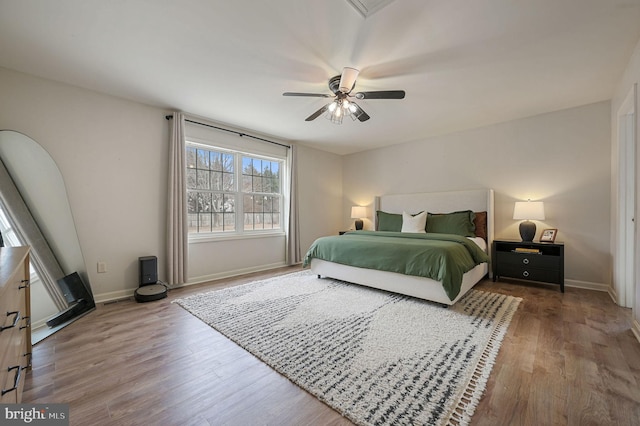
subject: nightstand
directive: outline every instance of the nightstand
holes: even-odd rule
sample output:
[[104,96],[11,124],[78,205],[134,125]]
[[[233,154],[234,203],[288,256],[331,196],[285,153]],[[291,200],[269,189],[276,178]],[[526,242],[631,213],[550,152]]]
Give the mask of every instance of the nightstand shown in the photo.
[[509,277],[524,280],[558,284],[564,294],[564,245],[560,243],[543,243],[494,240],[492,248],[493,270],[493,280],[495,281],[500,277]]

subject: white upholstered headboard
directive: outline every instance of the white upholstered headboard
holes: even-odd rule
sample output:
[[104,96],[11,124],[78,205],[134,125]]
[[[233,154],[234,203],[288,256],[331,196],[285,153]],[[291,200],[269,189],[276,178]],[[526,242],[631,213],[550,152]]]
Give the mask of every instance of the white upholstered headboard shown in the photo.
[[475,212],[487,211],[487,239],[489,255],[494,237],[494,193],[492,189],[472,190],[406,194],[389,194],[376,197],[374,205],[374,225],[376,220],[376,211],[381,210],[390,213],[400,213],[404,211],[414,214],[423,211],[434,213],[446,213],[464,210],[471,210]]

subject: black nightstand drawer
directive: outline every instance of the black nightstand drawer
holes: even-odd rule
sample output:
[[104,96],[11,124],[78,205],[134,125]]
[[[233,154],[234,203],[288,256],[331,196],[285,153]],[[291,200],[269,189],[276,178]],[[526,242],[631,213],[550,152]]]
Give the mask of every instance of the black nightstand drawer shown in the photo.
[[543,269],[511,265],[502,265],[500,269],[500,274],[509,277],[534,281],[548,282],[551,283],[560,284],[560,273],[559,269]]
[[508,252],[497,252],[497,259],[501,266],[507,267],[508,266],[512,266],[534,268],[552,268],[558,270],[560,266],[560,258],[557,256],[547,256],[539,254],[531,254]]

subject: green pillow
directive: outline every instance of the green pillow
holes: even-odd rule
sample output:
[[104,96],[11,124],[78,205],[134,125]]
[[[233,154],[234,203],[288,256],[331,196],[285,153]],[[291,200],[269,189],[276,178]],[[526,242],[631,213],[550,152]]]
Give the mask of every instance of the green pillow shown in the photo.
[[384,231],[401,232],[403,220],[402,218],[402,214],[397,214],[389,213],[382,211],[377,211],[377,231]]
[[475,237],[475,226],[474,221],[475,217],[475,213],[469,209],[465,211],[461,211],[449,213],[441,214],[428,213],[426,229],[427,232],[436,233],[455,234],[468,237]]

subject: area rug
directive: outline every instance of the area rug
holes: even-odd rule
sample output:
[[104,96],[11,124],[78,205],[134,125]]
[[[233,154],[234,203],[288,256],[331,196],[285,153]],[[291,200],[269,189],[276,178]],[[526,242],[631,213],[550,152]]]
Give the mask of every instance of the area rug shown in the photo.
[[320,279],[308,270],[179,299],[175,302],[229,338],[286,377],[359,425],[425,425],[468,424],[481,397],[504,335],[521,299],[482,291],[472,290],[454,305],[448,308],[421,300],[326,278]]

